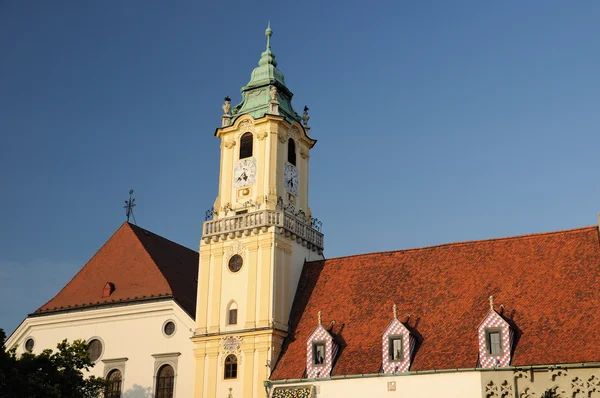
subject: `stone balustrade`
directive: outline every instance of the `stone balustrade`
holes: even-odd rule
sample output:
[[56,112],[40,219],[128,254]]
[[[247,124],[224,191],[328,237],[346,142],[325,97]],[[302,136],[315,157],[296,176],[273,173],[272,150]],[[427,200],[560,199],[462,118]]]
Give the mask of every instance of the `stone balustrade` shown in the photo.
[[297,241],[299,243],[321,254],[323,250],[323,234],[316,230],[308,223],[304,220],[290,213],[280,210],[260,210],[242,214],[238,214],[220,219],[207,221],[203,223],[202,238],[206,244],[214,241],[225,240],[243,236],[248,236],[253,233],[266,232],[272,227],[279,233]]

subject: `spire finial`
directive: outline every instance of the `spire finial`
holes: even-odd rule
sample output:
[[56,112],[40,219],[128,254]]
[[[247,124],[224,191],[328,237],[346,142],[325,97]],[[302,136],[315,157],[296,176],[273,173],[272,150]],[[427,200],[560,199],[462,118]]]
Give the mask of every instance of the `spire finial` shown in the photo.
[[270,50],[270,37],[272,36],[273,32],[271,28],[270,27],[270,20],[268,23],[268,26],[265,32],[265,34],[267,37],[267,50]]
[[321,311],[318,311],[318,323],[320,326],[322,322],[321,317]]
[[277,66],[277,62],[275,60],[275,56],[271,50],[270,39],[273,33],[270,27],[270,21],[269,21],[267,29],[265,30],[265,34],[267,38],[266,50],[262,53],[259,62],[259,66],[266,65],[270,65]]
[[397,319],[397,306],[394,302],[393,307],[393,313],[394,319]]
[[494,299],[493,295],[491,295],[489,296],[490,310],[493,311],[494,311]]

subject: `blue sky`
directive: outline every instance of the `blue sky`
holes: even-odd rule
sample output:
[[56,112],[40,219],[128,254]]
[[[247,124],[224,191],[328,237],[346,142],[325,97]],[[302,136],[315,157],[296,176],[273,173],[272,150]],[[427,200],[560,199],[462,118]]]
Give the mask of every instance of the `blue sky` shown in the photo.
[[102,1],[7,1],[0,2],[0,325],[10,333],[24,317],[56,294],[125,220],[122,207],[131,187],[136,191],[138,225],[197,250],[205,211],[212,206],[217,190],[219,143],[213,134],[220,121],[222,98],[229,94],[237,105],[240,87],[247,83],[265,45],[264,30],[269,19],[273,29],[272,47],[294,97],[295,109],[310,106],[312,137],[319,140],[311,154],[310,200],[314,215],[323,221],[327,257],[573,228],[596,224],[600,203],[599,166],[600,2],[540,1],[298,2]]

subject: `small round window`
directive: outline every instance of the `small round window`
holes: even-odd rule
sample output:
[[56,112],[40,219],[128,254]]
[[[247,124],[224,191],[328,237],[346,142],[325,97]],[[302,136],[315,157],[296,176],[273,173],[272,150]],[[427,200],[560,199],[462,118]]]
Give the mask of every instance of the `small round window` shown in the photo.
[[169,321],[164,324],[163,331],[166,336],[172,336],[175,332],[176,327],[174,322],[173,321]]
[[233,272],[237,272],[241,269],[243,264],[243,260],[241,256],[236,254],[237,255],[232,256],[229,261],[229,270]]
[[103,346],[101,341],[97,339],[94,339],[89,342],[88,351],[89,357],[92,362],[96,362],[100,357],[102,353]]
[[26,340],[25,345],[25,350],[29,352],[32,352],[35,344],[33,339],[31,338],[30,338]]

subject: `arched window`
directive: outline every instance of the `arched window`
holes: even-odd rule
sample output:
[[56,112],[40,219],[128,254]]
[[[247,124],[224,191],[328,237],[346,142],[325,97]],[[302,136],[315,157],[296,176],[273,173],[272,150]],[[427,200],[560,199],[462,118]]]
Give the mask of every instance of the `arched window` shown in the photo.
[[228,355],[225,360],[225,371],[224,378],[227,379],[233,379],[237,378],[237,359],[235,355]]
[[237,324],[237,314],[238,316],[237,304],[233,301],[232,301],[229,306],[227,316],[227,324],[229,325],[233,325]]
[[242,135],[240,142],[240,148],[239,159],[243,159],[245,158],[252,157],[253,151],[253,135],[249,132]]
[[108,373],[106,380],[106,387],[105,391],[104,398],[121,398],[121,393],[122,375],[120,371],[115,369]]
[[296,153],[295,142],[291,137],[288,141],[288,162],[293,165],[295,166],[296,164]]
[[159,370],[157,374],[156,391],[155,398],[173,398],[174,386],[174,372],[173,368],[169,365],[163,365]]

